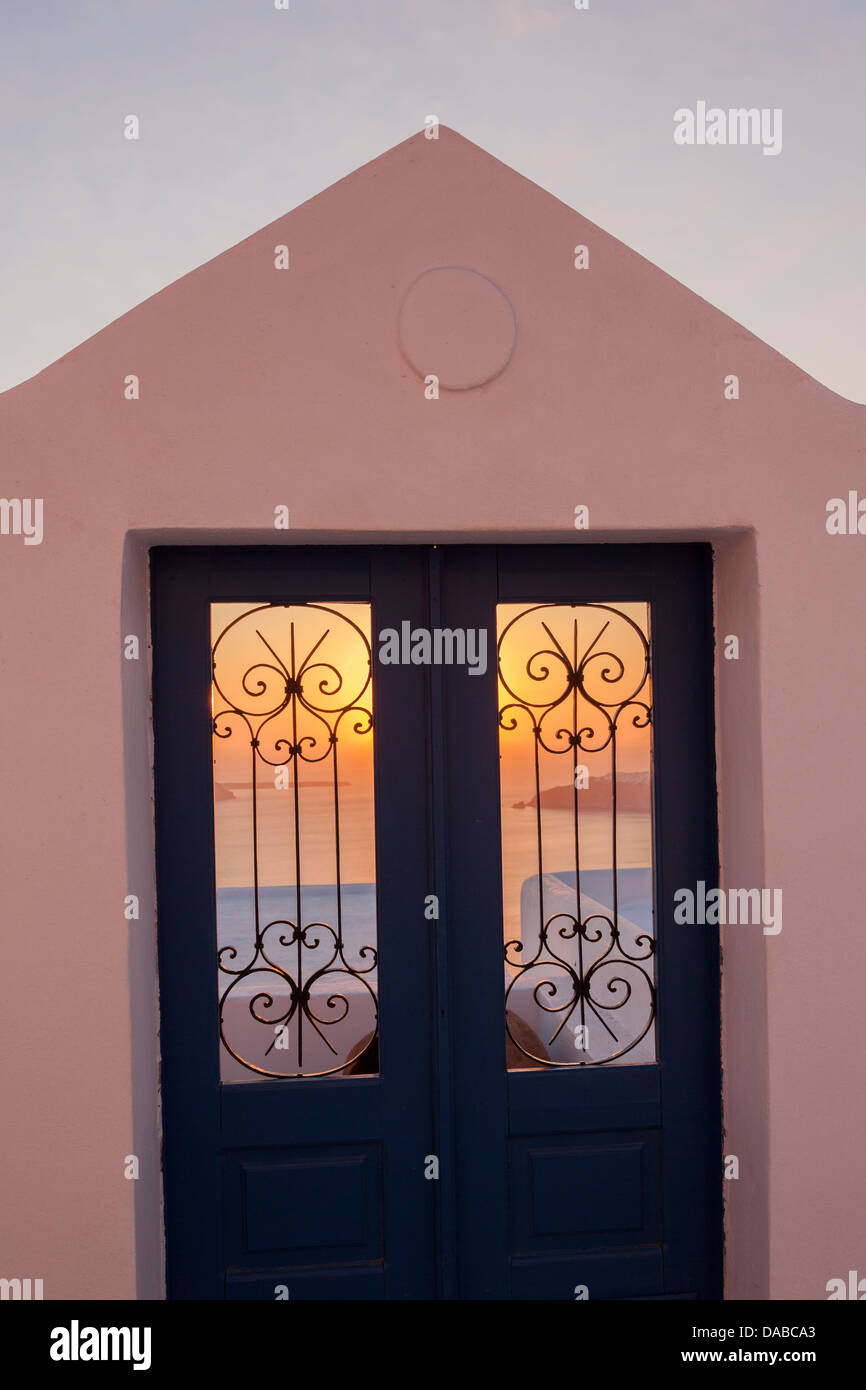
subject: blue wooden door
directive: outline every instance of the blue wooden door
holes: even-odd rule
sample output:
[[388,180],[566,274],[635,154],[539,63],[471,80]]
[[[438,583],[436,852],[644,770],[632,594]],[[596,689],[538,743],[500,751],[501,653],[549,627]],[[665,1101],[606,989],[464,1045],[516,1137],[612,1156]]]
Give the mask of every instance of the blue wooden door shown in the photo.
[[673,922],[676,889],[716,881],[709,555],[699,546],[453,548],[441,561],[441,610],[449,627],[481,626],[496,634],[497,659],[474,681],[455,667],[443,667],[443,723],[447,747],[448,905],[455,1109],[457,1283],[462,1297],[527,1299],[710,1298],[721,1297],[722,1170],[718,938],[712,929]]
[[[435,1154],[430,939],[423,926],[423,898],[428,889],[428,750],[423,736],[427,680],[421,668],[379,668],[370,658],[372,627],[426,623],[426,565],[420,550],[201,550],[152,551],[156,804],[167,1285],[169,1298],[337,1299],[426,1298],[436,1295],[435,1206],[424,1172],[426,1155]],[[375,786],[353,795],[368,773]]]
[[631,1298],[719,1296],[721,1183],[717,941],[671,920],[674,889],[715,878],[708,566],[702,547],[566,547],[193,549],[152,551],[158,891],[168,1296],[178,1298]]

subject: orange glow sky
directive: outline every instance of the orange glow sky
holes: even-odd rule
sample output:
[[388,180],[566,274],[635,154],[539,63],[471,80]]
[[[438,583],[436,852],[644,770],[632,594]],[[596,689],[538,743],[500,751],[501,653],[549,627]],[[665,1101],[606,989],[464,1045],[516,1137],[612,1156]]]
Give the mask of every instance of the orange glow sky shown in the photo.
[[[230,702],[257,712],[253,724],[257,728],[263,709],[273,709],[283,698],[285,681],[278,673],[278,659],[291,669],[290,626],[295,625],[295,670],[299,669],[316,641],[328,630],[301,685],[312,703],[321,706],[330,725],[344,701],[360,695],[360,705],[372,711],[372,690],[369,683],[361,695],[368,673],[367,654],[361,636],[333,613],[346,615],[370,641],[371,605],[359,603],[328,603],[329,612],[299,605],[271,608],[255,614],[231,630],[216,649],[216,676]],[[214,737],[215,776],[221,782],[250,781],[251,756],[248,733],[236,718],[230,739]],[[353,732],[354,717],[346,716],[339,725],[339,769],[341,779],[351,780],[372,764],[373,735]],[[258,606],[247,603],[212,604],[212,644],[234,619]],[[316,755],[327,752],[327,728],[313,715],[299,711],[298,736],[308,734],[319,739]],[[239,684],[244,673],[256,663],[267,663],[252,674],[251,685],[260,679],[268,682],[265,694],[259,699],[244,692]],[[327,779],[333,775],[330,758],[303,764],[302,779]],[[263,731],[278,729],[278,737],[291,736],[292,722],[286,713]],[[344,683],[338,693],[318,692],[319,682],[328,680],[328,690],[334,691],[335,678],[324,663],[330,663],[341,675]],[[274,770],[258,759],[258,779],[272,783]],[[227,704],[213,691],[214,713]],[[268,758],[278,764],[279,752],[262,747]],[[274,651],[270,653],[257,630]]]
[[[597,675],[604,663],[599,661],[589,668],[595,675],[587,677],[589,689],[594,698],[617,700],[628,678],[643,667],[640,641],[625,625],[601,610],[560,605],[546,608],[518,622],[505,637],[502,650],[502,671],[515,693],[536,700],[550,700],[563,689],[563,666],[553,658],[542,658],[534,663],[534,671],[547,664],[552,674],[544,683],[526,679],[525,665],[534,652],[551,649],[552,643],[540,624],[544,620],[569,657],[573,658],[573,622],[576,614],[578,625],[578,656],[590,646],[606,620],[611,623],[593,651],[615,650],[627,666],[622,685],[604,683]],[[529,718],[522,714],[514,731],[500,731],[503,794],[506,799],[519,795],[524,800],[533,796],[533,740]],[[597,754],[581,753],[577,760],[567,752],[542,755],[542,783],[546,787],[572,782],[576,760],[587,765],[590,777],[610,771],[610,748]],[[625,716],[617,728],[617,765],[620,772],[649,771],[650,730],[635,728]],[[619,603],[614,606],[648,632],[647,604],[643,603]],[[526,604],[499,604],[497,611],[498,637],[510,621],[528,608]],[[568,697],[557,712],[545,722],[548,730],[571,727],[572,703]],[[579,701],[580,726],[592,719],[591,705]],[[499,692],[500,708],[515,701],[500,679]],[[637,698],[651,703],[649,681]]]

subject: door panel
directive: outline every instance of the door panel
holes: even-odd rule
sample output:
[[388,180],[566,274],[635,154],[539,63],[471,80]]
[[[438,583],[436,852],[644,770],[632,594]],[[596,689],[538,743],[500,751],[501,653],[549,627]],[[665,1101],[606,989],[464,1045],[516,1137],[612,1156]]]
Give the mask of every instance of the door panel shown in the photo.
[[370,604],[330,602],[326,604],[212,604],[214,807],[222,1081],[378,1074],[378,966],[376,902],[373,703]]
[[[169,1297],[269,1297],[282,1285],[290,1297],[429,1297],[435,1292],[434,1205],[422,1172],[424,1155],[434,1151],[433,1060],[428,1008],[431,988],[430,934],[414,928],[429,881],[427,804],[428,756],[423,731],[427,689],[422,670],[374,666],[376,826],[379,1014],[377,1076],[287,1077],[220,1081],[220,1035],[212,780],[209,606],[216,602],[266,604],[372,603],[376,628],[426,620],[427,587],[421,552],[344,550],[327,555],[298,548],[290,551],[153,552],[154,688],[168,1280]],[[309,975],[292,977],[297,997],[292,1024],[305,1006],[320,1018],[343,1009],[337,983],[310,1005]],[[289,971],[272,993],[275,1008],[258,1002],[257,1014],[275,1024],[285,1016]],[[304,923],[323,914],[300,897]],[[287,658],[282,649],[272,659],[269,681]],[[282,930],[301,956],[293,922]],[[286,859],[293,860],[292,825],[287,822]],[[257,691],[257,675],[247,680],[246,691]],[[335,930],[334,918],[316,931]]]
[[652,834],[651,689],[648,604],[581,603],[497,604],[497,658],[499,670],[499,734],[508,1069],[631,1064],[656,1061]]
[[461,1065],[456,1117],[461,1164],[460,1247],[462,1297],[573,1298],[579,1285],[592,1297],[720,1296],[721,1166],[718,939],[673,922],[674,890],[697,880],[716,881],[708,564],[703,547],[506,547],[447,553],[447,626],[482,625],[496,631],[496,604],[650,604],[653,698],[655,847],[654,902],[658,1012],[657,1061],[554,1065],[506,1070],[503,1024],[503,963],[498,754],[491,741],[496,705],[496,666],[472,681],[456,668],[447,672],[450,854],[449,904],[454,978],[454,1029]]
[[[704,546],[569,546],[208,549],[152,551],[158,882],[168,1289],[170,1298],[289,1298],[574,1298],[583,1285],[591,1298],[720,1297],[721,1165],[718,942],[709,930],[673,924],[674,889],[715,878],[709,562]],[[643,613],[649,636],[652,778],[624,737],[607,775],[594,763],[595,790],[565,797],[577,730],[575,701],[587,688],[577,649],[600,634],[599,604],[611,605],[608,648],[618,613]],[[572,676],[552,745],[567,773],[545,771],[527,796],[504,777],[496,634],[507,605],[569,605],[548,615],[543,661]],[[333,736],[342,691],[308,622],[343,620],[346,604],[370,604],[375,869],[347,874],[351,814],[372,826],[358,790],[363,762]],[[249,760],[214,764],[211,723],[211,605],[263,606],[251,629],[270,651],[227,700]],[[379,660],[379,633],[409,629],[487,632],[487,668]],[[602,925],[615,940],[619,978],[642,930],[652,943],[641,961],[654,1009],[634,1047],[637,998],[622,1010],[592,968]],[[220,1044],[219,952],[233,941],[225,926],[239,933],[223,963],[242,972],[232,1024],[269,1041],[251,1056]],[[340,1030],[367,985],[352,975],[374,920],[377,1010],[362,1055]],[[559,947],[559,992],[533,993],[545,973],[521,974],[535,941]],[[254,800],[270,819],[249,873],[240,836]],[[637,819],[605,860],[597,835],[627,804]],[[337,856],[333,824],[302,825],[310,806],[326,803],[336,811],[344,857]],[[542,862],[515,851],[542,809]],[[278,715],[262,736],[247,720],[275,690]],[[346,944],[335,978],[315,953],[324,939]],[[280,801],[271,781],[283,755],[290,766]],[[302,741],[325,707],[321,748]],[[588,1021],[590,1043],[572,1048],[566,1034]],[[218,825],[233,827],[228,850],[214,846]],[[258,995],[254,966],[269,979],[267,1000]],[[299,749],[322,754],[323,779]],[[566,863],[572,816],[575,862]]]

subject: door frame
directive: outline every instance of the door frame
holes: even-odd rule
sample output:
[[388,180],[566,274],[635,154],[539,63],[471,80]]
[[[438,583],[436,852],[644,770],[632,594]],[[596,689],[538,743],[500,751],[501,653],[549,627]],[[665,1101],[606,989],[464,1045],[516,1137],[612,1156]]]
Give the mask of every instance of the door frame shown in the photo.
[[[433,855],[434,862],[431,866],[436,883],[447,882],[448,868],[448,841],[443,829],[444,788],[442,780],[447,774],[444,766],[440,766],[438,775],[435,767],[431,768],[432,789],[431,808]],[[637,561],[640,551],[644,566],[663,551],[670,555],[676,551],[697,550],[708,551],[708,547],[679,545],[626,545],[605,546],[582,543],[579,548],[581,567],[585,567],[590,559],[588,552],[606,552],[605,560],[621,558],[629,551]],[[443,1223],[440,1211],[440,1249],[445,1259],[445,1268],[441,1276],[440,1297],[459,1296],[456,1292],[464,1282],[457,1272],[459,1243],[452,1222],[450,1232],[447,1218]],[[435,974],[447,991],[451,966],[449,962],[447,932],[437,932],[434,937],[436,948]],[[236,555],[241,551],[254,552],[265,565],[272,562],[273,546],[231,547],[218,546],[209,551],[218,565],[227,561],[227,551]],[[431,717],[434,713],[438,703],[447,699],[447,685],[454,673],[434,666],[431,670]],[[442,1023],[440,1012],[437,1008],[440,1025],[437,1036],[438,1066],[444,1083],[451,1070],[451,1062],[449,1054],[448,1025]],[[548,554],[552,551],[572,550],[571,544],[543,543],[528,542],[507,542],[510,548],[526,552],[534,550]],[[379,549],[381,544],[373,542],[368,545],[355,539],[350,546],[336,545],[331,542],[313,546],[316,550],[332,552],[353,549]],[[450,550],[465,550],[480,551],[503,544],[498,540],[486,544],[474,541],[446,546]],[[454,1137],[447,1134],[440,1114],[440,1131],[437,1141],[437,1151],[447,1155],[449,1142],[453,1147]],[[427,551],[431,557],[431,574],[436,570],[435,554],[438,542],[424,541],[405,549]],[[710,674],[708,707],[709,719],[708,728],[710,749],[713,749],[712,695],[712,660],[707,664]],[[430,627],[437,626],[435,584],[431,589]],[[189,555],[202,556],[202,547],[165,547],[176,554],[181,550]],[[609,584],[604,588],[608,599],[625,598],[634,594],[612,592]],[[710,650],[712,639],[712,613],[710,604],[708,609],[709,619],[703,638],[709,636]],[[441,1187],[436,1184],[440,1205],[446,1196],[447,1178]],[[711,567],[707,556],[707,597],[711,595]],[[713,797],[712,815],[705,829],[715,828],[715,801]],[[717,838],[713,838],[712,855],[717,865]],[[446,1199],[444,1203],[445,1212],[454,1211],[454,1204]],[[721,982],[720,974],[716,972],[716,998],[719,994]],[[721,1210],[721,1172],[719,1178],[719,1200]],[[715,874],[709,874],[707,882],[715,882]],[[394,551],[395,546],[385,545],[381,549]],[[721,1117],[721,1082],[720,1078],[719,1113]],[[214,847],[210,844],[207,851],[212,858]],[[495,803],[498,817],[498,785]],[[714,774],[714,756],[709,773]],[[305,544],[302,548],[309,554],[310,547]],[[437,1090],[441,1105],[442,1089]],[[450,1169],[451,1164],[443,1164],[444,1168]],[[719,1248],[721,1252],[721,1226]],[[166,1110],[166,1122],[170,1118]],[[447,899],[447,887],[444,895]]]

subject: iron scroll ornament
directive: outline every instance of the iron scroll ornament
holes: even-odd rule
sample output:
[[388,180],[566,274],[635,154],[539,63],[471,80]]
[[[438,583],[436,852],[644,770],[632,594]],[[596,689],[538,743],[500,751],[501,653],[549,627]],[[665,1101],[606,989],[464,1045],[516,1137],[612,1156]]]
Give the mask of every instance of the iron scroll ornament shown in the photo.
[[[650,650],[646,635],[631,617],[608,604],[538,604],[517,614],[502,630],[497,647],[499,678],[509,698],[499,709],[499,727],[506,733],[516,730],[522,720],[529,720],[533,746],[539,907],[537,939],[531,958],[523,958],[523,940],[511,940],[505,943],[505,962],[515,972],[505,990],[506,1034],[516,1049],[532,1062],[549,1068],[609,1064],[632,1050],[647,1035],[655,1019],[656,995],[653,973],[642,964],[655,954],[655,939],[646,933],[636,934],[628,949],[620,928],[617,875],[617,734],[622,722],[644,729],[651,723],[651,706],[643,696],[649,694]],[[575,912],[545,915],[540,754],[599,753],[610,747],[612,803],[612,915],[596,912],[583,917],[581,901],[580,812],[576,780],[572,777],[575,874]],[[546,1013],[562,1016],[547,1044],[553,1043],[578,1010],[580,1026],[586,1027],[590,1013],[613,1040],[606,1055],[562,1060],[537,1056],[512,1030],[508,1002],[519,981],[531,984],[533,1001]],[[646,997],[646,1009],[632,1037],[618,1038],[606,1017],[627,1005],[639,988]],[[537,646],[541,633],[531,637],[532,655],[509,662],[509,647],[526,646],[529,624],[540,627],[550,645]],[[572,610],[570,653],[553,631],[553,615],[560,619]],[[580,622],[591,614],[599,616],[582,627],[596,634],[586,646]],[[567,942],[576,942],[576,959],[567,959]],[[604,648],[599,645],[603,635],[613,628]]]
[[[341,728],[347,719],[356,735],[370,734],[374,723],[369,697],[372,675],[371,646],[361,628],[343,613],[318,603],[263,604],[240,615],[225,627],[212,646],[213,690],[225,706],[213,713],[213,734],[220,738],[231,738],[236,721],[248,733],[251,756],[254,926],[254,954],[235,969],[239,948],[229,943],[218,950],[218,972],[233,977],[219,997],[220,1038],[227,1051],[246,1069],[267,1077],[335,1075],[346,1067],[347,1057],[325,1070],[303,1070],[304,1030],[311,1028],[335,1056],[339,1055],[324,1030],[344,1021],[352,1007],[346,994],[330,987],[335,977],[357,981],[373,1003],[373,1038],[378,1036],[378,999],[366,976],[377,968],[377,951],[373,945],[361,946],[356,964],[347,959],[344,940],[340,848],[339,749]],[[300,805],[298,772],[300,763],[330,763],[333,774],[336,922],[301,921]],[[293,768],[295,886],[295,917],[262,922],[259,867],[257,762],[276,768]],[[226,1030],[226,1003],[243,983],[261,975],[262,988],[249,999],[249,1015],[275,1034],[264,1056],[272,1052],[279,1027],[296,1029],[297,1071],[273,1071],[243,1056],[230,1041]],[[298,610],[322,615],[322,631],[302,658],[296,651],[296,617]],[[260,629],[267,626],[263,616],[281,610],[287,614],[287,648],[282,656]],[[257,638],[262,646],[262,658],[250,664],[230,660],[233,638]],[[329,658],[328,639],[339,631],[339,652],[352,651],[354,663],[343,661],[343,671]],[[305,954],[325,950],[325,959],[305,974]],[[349,685],[346,666],[356,666],[359,673]]]

